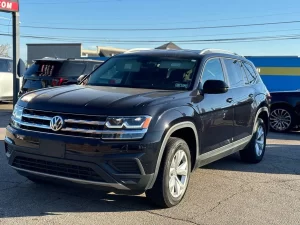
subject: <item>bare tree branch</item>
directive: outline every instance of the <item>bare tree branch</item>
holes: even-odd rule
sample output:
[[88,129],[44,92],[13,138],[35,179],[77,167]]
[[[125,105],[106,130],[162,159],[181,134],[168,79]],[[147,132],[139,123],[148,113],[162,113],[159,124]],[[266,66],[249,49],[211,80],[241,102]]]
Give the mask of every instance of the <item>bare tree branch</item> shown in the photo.
[[9,48],[10,50],[10,45],[8,44],[2,44],[4,45],[0,45],[0,56],[8,56]]

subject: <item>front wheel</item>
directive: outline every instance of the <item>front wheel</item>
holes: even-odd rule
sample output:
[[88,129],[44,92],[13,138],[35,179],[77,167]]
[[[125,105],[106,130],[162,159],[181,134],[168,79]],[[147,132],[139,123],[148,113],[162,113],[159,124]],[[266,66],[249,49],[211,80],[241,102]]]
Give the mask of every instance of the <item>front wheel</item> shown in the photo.
[[258,118],[255,125],[255,130],[252,137],[251,141],[245,149],[240,151],[240,156],[242,160],[242,161],[250,163],[259,163],[263,158],[265,152],[266,144],[266,127],[263,120],[259,118]]
[[161,162],[160,170],[153,188],[146,191],[146,195],[149,200],[155,204],[165,208],[168,207],[172,207],[180,203],[186,192],[188,185],[190,176],[191,166],[191,160],[190,151],[188,146],[185,141],[179,138],[175,138],[171,137],[168,141],[165,149],[164,156]]

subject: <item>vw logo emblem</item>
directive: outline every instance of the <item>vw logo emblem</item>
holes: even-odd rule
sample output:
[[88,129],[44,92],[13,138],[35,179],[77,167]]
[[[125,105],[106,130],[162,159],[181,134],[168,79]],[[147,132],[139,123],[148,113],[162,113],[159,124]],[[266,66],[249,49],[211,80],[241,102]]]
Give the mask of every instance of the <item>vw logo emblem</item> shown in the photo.
[[50,127],[53,131],[57,131],[61,130],[64,124],[64,122],[63,118],[59,116],[56,116],[52,118],[50,122]]

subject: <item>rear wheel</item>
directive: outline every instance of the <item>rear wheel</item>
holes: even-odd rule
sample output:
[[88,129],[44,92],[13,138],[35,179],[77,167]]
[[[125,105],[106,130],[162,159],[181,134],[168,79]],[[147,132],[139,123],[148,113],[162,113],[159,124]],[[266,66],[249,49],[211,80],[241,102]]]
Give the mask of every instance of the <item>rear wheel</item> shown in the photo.
[[250,163],[259,163],[263,158],[265,152],[266,144],[266,127],[263,120],[259,118],[258,118],[255,125],[255,131],[251,140],[247,147],[244,150],[240,151],[240,156],[242,161]]
[[270,115],[270,127],[272,131],[279,132],[287,132],[294,128],[294,123],[295,117],[293,112],[289,107],[283,106],[274,106],[276,107],[272,107]]
[[168,207],[172,207],[180,203],[186,192],[188,185],[190,176],[191,166],[191,158],[189,148],[185,141],[179,138],[175,138],[171,137],[168,141],[165,149],[164,156],[161,162],[160,170],[153,188],[146,191],[146,195],[149,200],[155,204],[164,208]]

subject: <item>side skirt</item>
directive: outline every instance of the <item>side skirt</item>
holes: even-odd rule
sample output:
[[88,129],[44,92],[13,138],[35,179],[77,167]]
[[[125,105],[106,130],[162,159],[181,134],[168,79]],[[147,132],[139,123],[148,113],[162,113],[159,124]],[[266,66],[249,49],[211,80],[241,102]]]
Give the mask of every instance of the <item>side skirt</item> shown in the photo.
[[241,150],[245,148],[251,140],[252,136],[249,136],[242,139],[224,146],[206,153],[199,156],[197,160],[197,167],[201,167],[210,163],[218,160],[232,154]]

